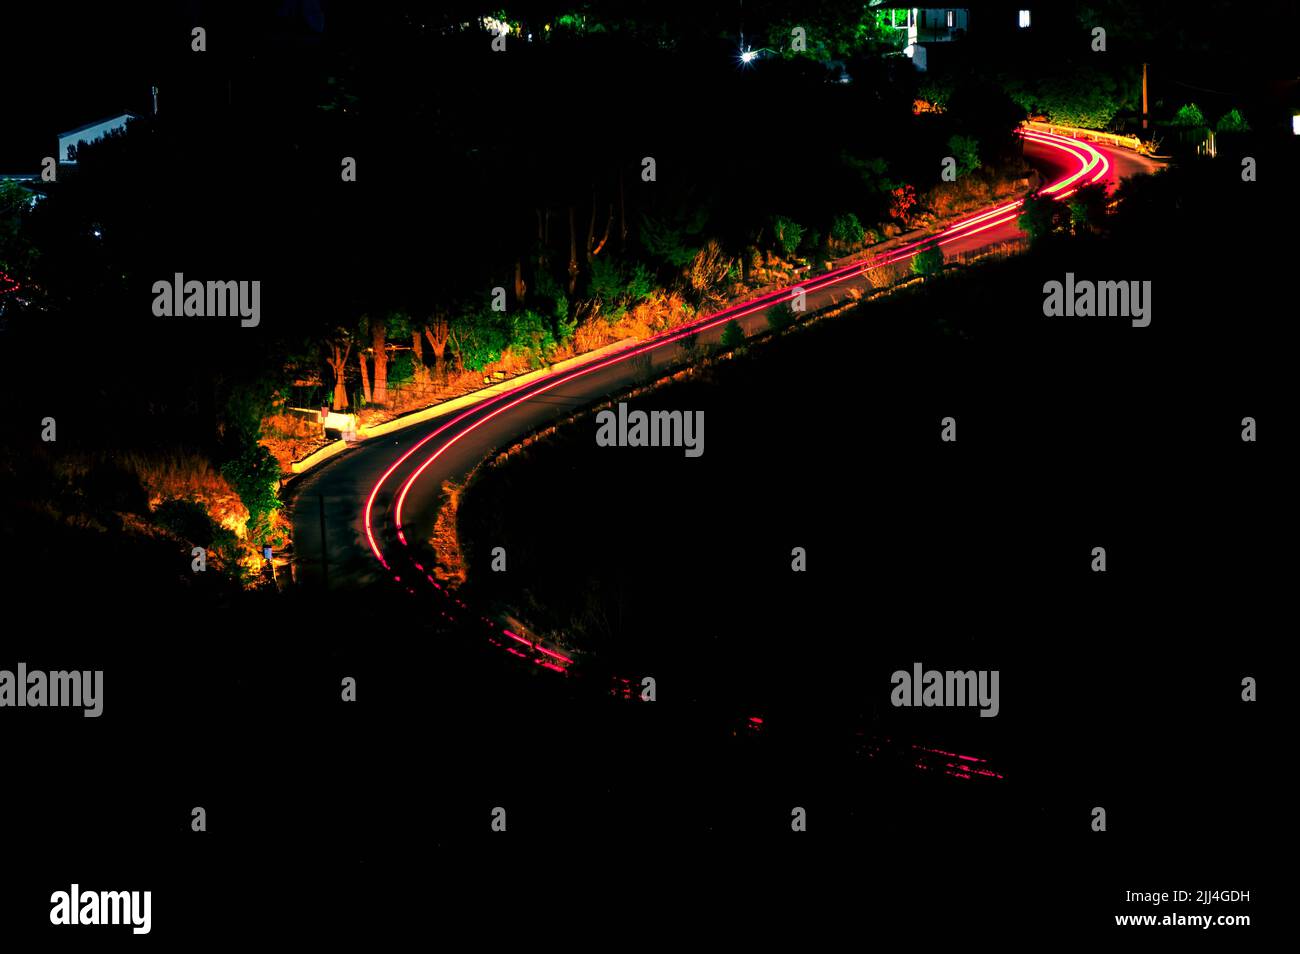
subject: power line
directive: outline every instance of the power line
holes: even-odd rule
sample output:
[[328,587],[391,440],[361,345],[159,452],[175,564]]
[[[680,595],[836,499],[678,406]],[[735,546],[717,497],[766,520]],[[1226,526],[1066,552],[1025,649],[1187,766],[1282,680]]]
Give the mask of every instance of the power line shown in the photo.
[[1208,92],[1231,97],[1237,97],[1241,95],[1240,93],[1217,90],[1183,82],[1175,79],[1169,79],[1166,81],[1182,86],[1204,92]]

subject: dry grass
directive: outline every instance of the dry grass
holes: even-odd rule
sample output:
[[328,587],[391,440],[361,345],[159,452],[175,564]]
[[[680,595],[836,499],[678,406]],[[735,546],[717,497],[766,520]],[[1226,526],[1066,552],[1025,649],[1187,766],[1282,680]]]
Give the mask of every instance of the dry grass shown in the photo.
[[457,525],[458,508],[464,485],[446,480],[442,486],[443,498],[429,543],[433,549],[435,562],[432,574],[445,585],[454,590],[465,582],[467,576],[465,563],[458,536]]
[[1002,199],[1023,193],[1028,186],[1029,167],[1021,163],[1006,169],[1001,169],[995,174],[982,169],[960,177],[956,182],[937,184],[920,197],[920,203],[934,216],[940,219],[962,215],[980,210],[996,203]]
[[181,452],[150,453],[134,451],[93,454],[72,452],[64,456],[56,462],[56,468],[69,476],[84,477],[101,468],[114,467],[135,475],[152,497],[185,497],[231,493],[229,485],[206,457],[195,453]]
[[989,259],[997,260],[1008,258],[1021,253],[1029,247],[1029,241],[1027,237],[1009,240],[979,251],[959,253],[954,260],[960,263],[966,265]]
[[80,452],[72,451],[50,461],[55,474],[74,481],[93,483],[98,475],[113,471],[123,472],[137,480],[144,491],[151,511],[167,500],[189,500],[201,505],[214,522],[244,538],[248,519],[248,511],[232,487],[207,458],[197,453],[184,451],[160,451]]
[[905,279],[910,273],[910,261],[900,261],[871,267],[862,272],[874,290],[888,288]]

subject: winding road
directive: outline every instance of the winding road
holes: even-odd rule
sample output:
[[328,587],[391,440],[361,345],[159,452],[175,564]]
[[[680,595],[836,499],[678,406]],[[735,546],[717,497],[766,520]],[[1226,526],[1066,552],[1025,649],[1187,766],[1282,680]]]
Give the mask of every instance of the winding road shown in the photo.
[[[439,586],[420,563],[419,551],[410,544],[429,539],[443,481],[463,479],[485,456],[548,421],[630,387],[647,376],[646,362],[659,371],[681,359],[680,338],[697,333],[701,342],[717,340],[726,321],[737,320],[751,333],[765,326],[765,312],[794,296],[792,287],[759,295],[612,355],[531,381],[452,414],[358,445],[301,478],[293,491],[294,529],[298,581],[321,582],[322,527],[326,536],[330,589],[354,589],[389,580],[411,589]],[[802,281],[809,312],[843,299],[849,287],[868,287],[863,268],[908,260],[923,249],[939,246],[947,258],[989,247],[1021,235],[1015,221],[1023,200],[1014,200],[973,215],[938,232]],[[1152,172],[1158,164],[1125,150],[1024,130],[1025,154],[1047,182],[1039,191],[1064,200],[1082,185],[1097,182],[1113,184],[1131,175]],[[544,668],[563,672],[571,662],[563,653],[501,628],[500,624],[480,616],[485,635],[500,648]],[[450,595],[444,611],[448,616],[472,617],[472,610]]]

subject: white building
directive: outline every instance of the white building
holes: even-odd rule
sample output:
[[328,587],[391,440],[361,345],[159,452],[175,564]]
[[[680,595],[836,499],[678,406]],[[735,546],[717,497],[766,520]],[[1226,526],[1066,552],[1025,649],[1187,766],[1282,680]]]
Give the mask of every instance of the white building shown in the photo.
[[93,122],[73,130],[59,134],[58,161],[63,164],[76,164],[76,149],[83,143],[92,143],[102,138],[111,132],[125,129],[128,121],[137,117],[135,113],[126,112]]
[[964,8],[908,8],[905,28],[907,32],[904,53],[911,59],[918,70],[924,71],[927,65],[926,44],[950,41],[964,34],[969,27],[969,10]]

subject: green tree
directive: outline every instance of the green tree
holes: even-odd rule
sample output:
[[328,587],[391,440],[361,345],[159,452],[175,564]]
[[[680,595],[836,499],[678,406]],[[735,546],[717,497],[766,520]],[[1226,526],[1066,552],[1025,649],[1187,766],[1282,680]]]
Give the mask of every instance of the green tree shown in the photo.
[[1240,133],[1249,132],[1251,128],[1242,114],[1234,108],[1220,118],[1216,126],[1216,132],[1221,133]]
[[546,316],[530,309],[523,309],[510,315],[510,333],[509,348],[513,351],[527,356],[531,366],[538,367],[551,358],[557,346],[550,322]]
[[795,322],[795,314],[789,302],[782,302],[769,309],[767,313],[766,318],[769,328],[777,333]]
[[[889,9],[878,9],[858,0],[805,0],[796,8],[791,6],[789,15],[779,16],[771,20],[765,36],[767,46],[787,57],[804,57],[822,63],[837,59],[843,60],[873,49],[899,49],[905,41],[906,30],[894,28]],[[797,51],[792,48],[792,30],[796,27],[802,28],[806,35],[805,50]],[[906,10],[897,9],[898,23],[905,22]]]
[[839,163],[859,180],[868,197],[882,197],[900,184],[889,176],[887,160],[879,157],[858,158],[847,152],[840,152]]
[[745,333],[743,328],[738,321],[733,319],[727,322],[723,327],[721,338],[721,344],[724,349],[732,349],[744,343],[745,339]]
[[704,245],[702,233],[707,221],[707,209],[697,206],[692,214],[681,214],[674,219],[666,219],[643,215],[640,236],[642,244],[651,257],[675,268],[683,268],[691,263]]
[[1107,199],[1107,191],[1105,183],[1096,183],[1079,187],[1069,201],[1068,207],[1071,229],[1076,236],[1099,229],[1104,221]]
[[258,544],[269,530],[271,517],[279,507],[278,491],[280,474],[279,466],[267,448],[260,444],[245,445],[236,458],[226,462],[221,469],[221,473],[231,485],[249,513],[248,536]]
[[964,175],[974,171],[980,167],[980,161],[978,151],[978,142],[974,137],[955,134],[948,139],[948,148],[952,156],[956,161],[958,175]]
[[612,323],[620,318],[628,309],[646,298],[653,292],[655,286],[653,274],[640,263],[633,263],[630,267],[613,259],[596,257],[591,263],[591,270],[587,292],[591,298],[601,303],[606,320]]
[[1200,108],[1194,103],[1188,103],[1179,108],[1170,125],[1189,128],[1206,128],[1208,124]]
[[500,360],[503,352],[509,343],[509,331],[505,315],[482,306],[465,311],[454,320],[450,329],[449,342],[462,369],[476,372]]
[[389,339],[403,341],[409,338],[412,332],[412,323],[407,313],[402,310],[388,310],[382,320],[372,320],[370,330],[374,364],[373,395],[374,403],[384,405],[388,403],[389,360],[388,345]]
[[[572,315],[570,302],[559,282],[544,268],[540,268],[534,277],[533,290],[533,301],[550,317],[557,345],[562,346],[567,345],[572,339],[576,331],[577,320],[576,315]],[[593,259],[593,266],[602,259]]]
[[846,212],[835,216],[832,220],[830,233],[833,240],[845,246],[852,246],[861,242],[865,235],[865,230],[854,212]]
[[1120,109],[1133,106],[1137,85],[1130,76],[1104,70],[1094,65],[1063,63],[1059,71],[1051,75],[1009,76],[1003,82],[1013,101],[1031,113],[1043,113],[1054,123],[1092,129],[1107,129]]
[[7,274],[13,281],[25,281],[29,279],[37,254],[36,248],[29,238],[25,226],[25,219],[30,208],[32,194],[16,182],[0,181],[0,272]]
[[792,258],[797,254],[805,233],[804,227],[791,219],[781,215],[775,215],[772,220],[773,235],[778,249],[785,258]]
[[1029,235],[1031,242],[1037,242],[1054,232],[1059,226],[1061,211],[1060,205],[1052,196],[1040,195],[1027,198],[1017,219],[1017,226]]

